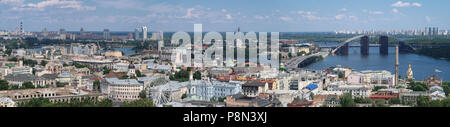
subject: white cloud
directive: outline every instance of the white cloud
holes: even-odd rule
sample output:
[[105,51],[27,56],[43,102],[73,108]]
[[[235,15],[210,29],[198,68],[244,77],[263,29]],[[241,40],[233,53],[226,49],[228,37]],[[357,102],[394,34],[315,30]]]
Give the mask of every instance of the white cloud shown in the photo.
[[343,8],[338,11],[345,11],[343,12],[347,11],[347,8]]
[[411,4],[413,5],[411,6],[422,7],[422,4],[416,2]]
[[344,18],[346,16],[344,14],[338,14],[340,15],[336,15],[335,18],[335,19],[340,20]]
[[270,18],[268,17],[270,16],[265,16],[255,15],[254,18],[257,19],[261,20],[266,19]]
[[23,4],[24,0],[0,0],[0,4]]
[[391,12],[398,13],[399,11],[399,10],[395,8],[391,10],[393,11]]
[[362,12],[365,13],[371,14],[374,15],[380,15],[385,13],[382,11],[373,11],[365,9],[363,9]]
[[227,12],[227,10],[225,9],[220,10],[223,12]]
[[197,18],[200,16],[198,14],[194,14],[193,11],[196,9],[194,8],[188,8],[185,16],[181,17],[184,18],[194,18],[192,17]]
[[286,21],[288,22],[294,20],[292,18],[288,17],[280,17],[281,20]]
[[384,12],[380,11],[369,11],[369,14],[378,15],[384,14]]
[[356,16],[349,16],[347,17],[351,20],[358,20],[358,17]]
[[100,6],[108,8],[126,9],[134,9],[143,8],[140,6],[144,5],[138,1],[134,0],[92,0],[95,2]]
[[312,15],[313,13],[314,12],[306,11],[297,11],[297,14],[304,15]]
[[[84,6],[82,1],[78,1],[74,0],[70,1],[63,0],[65,1],[55,0],[45,0],[47,1],[43,1],[36,3],[23,3],[22,5],[11,8],[14,10],[20,11],[27,10],[44,10],[48,7],[63,8],[69,8],[79,10],[94,10],[97,8],[93,6]],[[6,2],[11,0],[4,0],[1,2],[5,1]]]
[[397,7],[406,7],[410,6],[410,3],[409,2],[405,2],[399,1],[393,4],[392,5],[392,6]]
[[425,18],[427,22],[431,22],[431,18],[429,16],[425,16]]
[[226,14],[226,19],[232,19],[232,16],[230,14]]
[[420,7],[423,5],[421,4],[416,2],[412,3],[408,2],[399,1],[391,5],[394,7]]
[[291,12],[295,14],[302,15],[300,16],[309,20],[323,20],[330,19],[332,18],[328,18],[316,16],[316,12],[306,11],[298,11],[294,12]]

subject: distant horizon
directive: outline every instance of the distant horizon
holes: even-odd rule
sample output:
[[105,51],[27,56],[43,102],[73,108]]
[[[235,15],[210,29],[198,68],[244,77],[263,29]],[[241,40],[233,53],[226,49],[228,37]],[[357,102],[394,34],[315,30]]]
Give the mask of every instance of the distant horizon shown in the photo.
[[[332,33],[336,32],[334,30],[332,31],[242,31],[241,29],[241,32],[272,32],[289,33]],[[190,33],[195,31],[162,31],[165,32],[171,33],[180,32],[188,32]],[[136,31],[114,31],[110,30],[110,33],[124,32],[133,33]],[[235,31],[203,31],[203,33],[208,32],[220,32],[218,33],[227,32],[237,32]],[[67,32],[75,33],[79,33],[80,31],[81,30],[75,31],[77,30],[64,30]],[[90,31],[84,30],[84,32],[103,32],[103,30],[97,31]],[[49,32],[59,32],[59,30],[46,30]],[[25,32],[42,32],[42,30],[38,31],[26,31],[25,29]],[[389,31],[387,30],[373,30],[377,32],[382,31]],[[415,30],[413,29],[397,29],[400,30]],[[159,32],[159,30],[155,31],[148,31],[148,33],[153,32]],[[7,31],[9,30],[0,29],[0,31]],[[350,31],[361,31],[359,30],[347,30]],[[362,30],[365,31],[373,31],[371,30]],[[439,29],[442,30],[447,30],[447,29]],[[12,30],[11,28],[12,32],[14,32],[13,28]],[[448,29],[448,31],[450,31],[450,29]],[[425,28],[424,26],[423,30]],[[142,33],[142,31],[139,32]],[[423,29],[418,29],[421,30]]]
[[314,32],[341,30],[380,30],[423,29],[427,27],[438,27],[442,29],[450,29],[450,17],[448,16],[450,1],[446,0],[379,0],[375,1],[357,0],[284,0],[279,1],[263,0],[258,1],[248,0],[209,1],[205,0],[169,0],[165,1],[157,0],[94,0],[90,1],[78,0],[0,0],[0,20],[0,29],[8,30],[19,27],[19,22],[23,20],[25,31],[40,31],[44,28],[51,30],[58,30],[62,28],[69,30],[77,30],[84,27],[86,31],[100,31],[106,28],[112,31],[131,31],[135,28],[142,26],[148,26],[150,30],[175,31],[193,31],[193,24],[203,24],[204,31],[234,31],[238,26],[243,31],[257,31]]

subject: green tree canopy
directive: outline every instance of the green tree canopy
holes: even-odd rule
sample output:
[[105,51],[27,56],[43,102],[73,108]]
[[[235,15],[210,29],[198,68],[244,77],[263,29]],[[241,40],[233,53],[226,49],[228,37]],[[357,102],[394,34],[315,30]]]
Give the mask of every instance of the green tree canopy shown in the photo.
[[199,80],[200,80],[202,76],[200,71],[196,71],[193,76],[194,79]]
[[9,85],[7,81],[5,80],[0,80],[0,90],[8,90],[9,89]]
[[356,104],[353,99],[351,94],[350,93],[346,93],[340,97],[340,101],[341,107],[355,107],[356,105]]
[[33,89],[36,87],[30,82],[25,82],[24,84],[23,82],[21,89]]
[[126,102],[120,105],[120,107],[155,107],[152,101],[148,99],[141,99],[139,100],[138,100],[130,102]]

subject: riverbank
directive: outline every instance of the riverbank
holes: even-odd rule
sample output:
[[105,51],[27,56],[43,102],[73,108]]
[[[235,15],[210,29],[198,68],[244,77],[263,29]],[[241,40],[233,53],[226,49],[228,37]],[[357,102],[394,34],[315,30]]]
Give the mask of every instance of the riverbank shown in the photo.
[[[326,58],[322,61],[316,62],[304,68],[308,69],[319,70],[323,70],[328,68],[334,66],[340,65],[344,67],[348,67],[352,68],[357,71],[370,70],[386,70],[391,72],[395,72],[395,47],[389,47],[389,55],[379,55],[379,47],[370,47],[369,54],[370,55],[364,56],[359,53],[360,49],[359,47],[349,47],[349,56],[343,56],[337,55],[333,56],[331,55]],[[408,65],[411,64],[414,74],[414,78],[418,80],[423,80],[428,77],[432,75],[437,75],[435,76],[440,77],[445,81],[450,81],[450,61],[439,59],[437,59],[423,55],[421,55],[414,53],[407,53],[405,54],[400,54],[399,59],[400,60],[399,73],[402,77],[406,77],[406,73],[408,70]],[[443,72],[440,73],[436,73],[435,70],[437,69]]]
[[416,54],[431,57],[436,59],[447,60],[445,61],[450,61],[450,47],[423,47],[425,48],[418,49],[416,52]]

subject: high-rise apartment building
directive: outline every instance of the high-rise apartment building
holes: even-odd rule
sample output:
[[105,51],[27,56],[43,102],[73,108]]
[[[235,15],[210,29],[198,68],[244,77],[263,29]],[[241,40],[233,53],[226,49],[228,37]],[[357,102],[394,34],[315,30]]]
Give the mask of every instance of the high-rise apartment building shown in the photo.
[[143,26],[142,28],[142,32],[143,36],[142,38],[144,41],[147,40],[147,33],[148,29],[147,26]]

